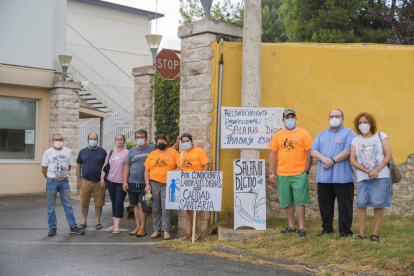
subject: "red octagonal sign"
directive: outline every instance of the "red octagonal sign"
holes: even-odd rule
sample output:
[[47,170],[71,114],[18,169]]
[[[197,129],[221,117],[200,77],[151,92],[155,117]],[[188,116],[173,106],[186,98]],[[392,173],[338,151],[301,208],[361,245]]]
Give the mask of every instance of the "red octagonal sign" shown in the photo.
[[156,69],[157,71],[163,79],[170,80],[174,80],[180,72],[180,59],[177,54],[178,51],[173,50],[169,49],[163,49],[157,54],[156,59]]

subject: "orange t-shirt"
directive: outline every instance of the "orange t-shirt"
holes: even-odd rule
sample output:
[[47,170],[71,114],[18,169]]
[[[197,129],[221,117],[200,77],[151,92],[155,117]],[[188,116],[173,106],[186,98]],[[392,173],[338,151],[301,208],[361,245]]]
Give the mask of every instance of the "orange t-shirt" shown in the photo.
[[[205,165],[209,163],[209,160],[206,153],[203,149],[196,147],[195,147],[190,151],[189,152],[184,150],[181,158],[181,153],[177,154],[176,159],[176,161],[178,165],[178,167],[180,167],[182,171],[203,171]],[[181,165],[180,162],[180,158],[181,160]]]
[[176,155],[180,155],[177,151],[169,148],[165,153],[161,153],[157,150],[152,151],[148,156],[144,164],[145,167],[151,171],[149,176],[150,180],[156,181],[162,183],[166,183],[167,179],[167,171],[174,171],[177,165],[176,160]]
[[312,139],[308,132],[303,129],[298,127],[295,131],[288,131],[284,129],[279,130],[274,136],[268,146],[273,150],[278,152],[278,160],[277,175],[284,176],[291,176],[300,174],[304,172],[306,167],[306,160],[307,156],[306,151],[311,150],[312,146]]

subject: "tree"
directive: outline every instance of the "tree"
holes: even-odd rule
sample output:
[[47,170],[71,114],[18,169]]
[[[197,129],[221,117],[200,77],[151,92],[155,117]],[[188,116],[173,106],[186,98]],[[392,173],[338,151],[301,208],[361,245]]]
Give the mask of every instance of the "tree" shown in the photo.
[[[230,0],[224,0],[223,4],[219,2],[212,6],[210,13],[210,18],[213,19],[236,24],[242,25],[243,19],[243,8],[244,8],[242,3],[233,4]],[[180,0],[180,12],[182,19],[178,22],[181,24],[185,24],[202,19],[205,17],[203,8],[199,0]]]
[[369,17],[378,20],[382,23],[389,28],[389,32],[386,36],[389,43],[393,44],[408,45],[414,45],[414,6],[412,2],[405,1],[398,7],[394,1],[389,9],[384,3],[382,6],[382,10],[374,9],[373,8],[369,9],[368,14]]
[[279,10],[279,14],[284,20],[287,35],[290,41],[299,42],[351,43],[358,42],[373,42],[378,43],[385,42],[384,27],[379,21],[373,22],[373,20],[365,18],[365,14],[369,7],[377,6],[379,1],[368,0],[283,0],[283,4]]
[[[265,5],[262,9],[262,42],[268,42],[272,43],[279,42],[284,42],[288,39],[285,33],[285,27],[281,18],[280,20],[277,10],[278,7],[276,5],[272,5],[270,9],[268,5]],[[266,1],[269,2],[271,1]]]

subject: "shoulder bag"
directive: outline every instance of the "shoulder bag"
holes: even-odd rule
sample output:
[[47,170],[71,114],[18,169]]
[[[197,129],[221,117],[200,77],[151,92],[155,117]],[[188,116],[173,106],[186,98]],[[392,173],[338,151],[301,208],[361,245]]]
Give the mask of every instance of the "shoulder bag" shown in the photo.
[[103,168],[103,170],[105,174],[104,176],[105,186],[107,189],[107,178],[109,174],[110,168],[110,162],[109,164],[113,151],[114,150],[111,150],[109,156],[107,165]]
[[[390,183],[391,195],[392,193],[392,184],[400,182],[402,179],[402,177],[398,169],[393,160],[392,158],[389,163],[387,165],[390,171]],[[381,142],[381,147],[382,145],[382,139],[379,131],[378,135]],[[385,156],[385,153],[384,154]]]

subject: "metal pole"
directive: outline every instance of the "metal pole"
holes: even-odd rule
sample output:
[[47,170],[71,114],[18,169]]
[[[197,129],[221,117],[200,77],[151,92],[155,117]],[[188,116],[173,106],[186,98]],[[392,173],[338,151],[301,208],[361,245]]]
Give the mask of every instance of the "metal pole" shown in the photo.
[[[220,138],[221,134],[220,130],[221,126],[221,113],[222,95],[222,91],[223,69],[223,49],[222,49],[219,68],[219,86],[218,93],[217,114],[217,119],[216,140],[216,171],[220,171]],[[224,48],[224,46],[223,42],[224,38],[220,36],[219,40],[222,44],[222,48]],[[217,222],[217,211],[215,211],[214,214],[214,222]]]

